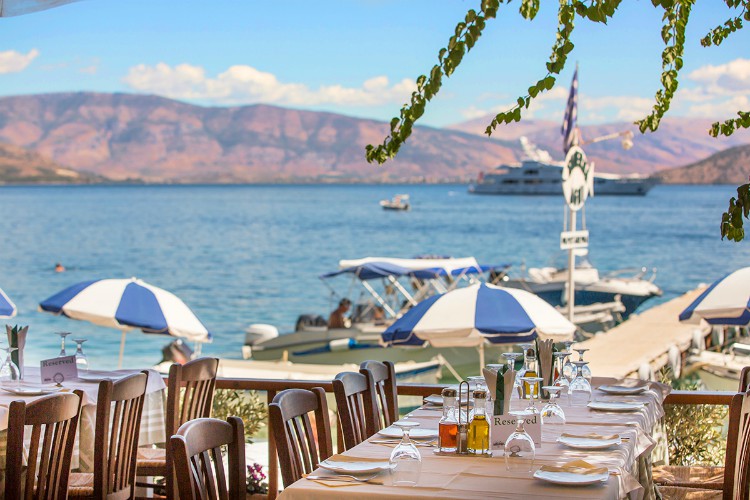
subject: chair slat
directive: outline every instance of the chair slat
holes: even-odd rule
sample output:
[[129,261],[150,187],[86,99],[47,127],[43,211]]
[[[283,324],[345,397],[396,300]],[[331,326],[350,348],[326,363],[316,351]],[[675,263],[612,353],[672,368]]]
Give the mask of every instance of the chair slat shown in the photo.
[[364,375],[367,379],[369,384],[373,387],[376,395],[373,402],[366,400],[366,413],[371,414],[376,413],[378,417],[376,425],[367,431],[370,435],[374,434],[383,428],[389,426],[398,419],[399,412],[396,377],[394,364],[390,362],[366,361],[360,365],[360,373]]

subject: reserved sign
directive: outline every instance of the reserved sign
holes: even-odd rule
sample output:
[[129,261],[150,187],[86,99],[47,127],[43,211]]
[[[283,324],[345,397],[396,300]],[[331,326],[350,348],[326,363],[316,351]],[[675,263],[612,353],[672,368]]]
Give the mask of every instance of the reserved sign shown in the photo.
[[75,355],[60,357],[42,360],[40,369],[41,373],[41,379],[42,383],[61,383],[65,381],[78,378],[78,372]]
[[[504,451],[504,445],[508,438],[516,429],[516,418],[511,415],[500,415],[492,417],[491,436],[491,449],[494,451]],[[537,448],[541,446],[542,431],[541,428],[541,417],[538,413],[526,417],[524,424],[525,431],[529,434]]]

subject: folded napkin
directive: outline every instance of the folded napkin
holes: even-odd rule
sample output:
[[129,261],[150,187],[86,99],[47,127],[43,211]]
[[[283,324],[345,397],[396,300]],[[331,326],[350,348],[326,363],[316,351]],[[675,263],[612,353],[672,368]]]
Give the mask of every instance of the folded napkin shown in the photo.
[[23,353],[25,346],[26,338],[29,326],[22,327],[6,325],[6,329],[8,341],[10,347],[17,347],[18,349],[11,354],[12,360],[16,365],[19,368],[20,378],[23,379],[24,369],[24,357]]
[[545,472],[560,472],[587,475],[592,474],[605,474],[609,472],[608,467],[597,467],[583,460],[574,460],[560,466],[543,465],[540,469]]
[[[483,368],[482,371],[488,390],[488,394],[494,398],[496,392],[498,373],[495,372],[486,368]],[[502,367],[506,369],[508,367]]]
[[496,374],[488,370],[483,370],[490,390],[490,394],[494,394],[494,402],[493,415],[499,415],[507,414],[510,409],[510,403],[516,375],[516,371],[510,369],[506,366],[502,366]]
[[[554,376],[554,360],[553,353],[554,343],[552,339],[544,340],[537,339],[537,351],[539,376],[543,379],[541,386],[548,386],[552,385]],[[543,399],[549,399],[549,395],[546,390],[541,392]]]
[[607,435],[601,435],[594,433],[582,434],[578,434],[564,433],[559,437],[568,438],[595,439],[604,440],[620,439],[619,434]]

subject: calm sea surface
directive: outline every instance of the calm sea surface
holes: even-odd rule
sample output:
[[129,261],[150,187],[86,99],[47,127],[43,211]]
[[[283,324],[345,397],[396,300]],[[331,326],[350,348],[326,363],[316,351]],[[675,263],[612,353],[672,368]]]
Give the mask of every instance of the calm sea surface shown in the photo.
[[[290,330],[300,312],[327,314],[331,307],[329,292],[317,277],[336,268],[339,259],[372,256],[408,257],[423,253],[476,257],[480,262],[540,266],[560,255],[559,236],[563,220],[562,197],[510,197],[469,195],[463,185],[417,186],[325,186],[135,186],[3,187],[0,191],[0,285],[18,306],[19,315],[8,323],[30,324],[26,355],[29,363],[57,355],[60,340],[53,332],[65,329],[90,339],[86,346],[92,368],[114,368],[120,340],[117,331],[36,311],[38,302],[78,280],[135,276],[174,292],[190,306],[216,336],[203,352],[239,358],[246,325],[257,322],[275,324],[281,331]],[[719,218],[735,188],[728,186],[658,186],[646,197],[598,197],[587,202],[587,223],[591,233],[590,260],[602,271],[639,266],[658,267],[657,284],[665,290],[664,298],[646,303],[652,306],[739,267],[750,265],[750,244],[719,240]],[[146,366],[161,360],[160,349],[170,338],[134,332],[127,337],[126,365]],[[406,191],[412,195],[413,210],[405,214],[382,211],[378,200]],[[52,269],[58,260],[69,269],[57,275]],[[338,288],[345,292],[348,282],[341,279]]]

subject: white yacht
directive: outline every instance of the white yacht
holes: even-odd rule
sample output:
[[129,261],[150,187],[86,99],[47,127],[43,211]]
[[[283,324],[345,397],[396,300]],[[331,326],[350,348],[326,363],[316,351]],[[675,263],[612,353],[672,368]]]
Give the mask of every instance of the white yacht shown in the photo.
[[[520,139],[526,156],[520,164],[504,164],[487,173],[480,173],[476,183],[469,186],[469,192],[475,194],[518,195],[562,195],[562,162],[557,162],[553,160],[548,152],[539,149],[524,137]],[[651,188],[658,182],[655,178],[636,175],[629,176],[601,173],[595,173],[594,180],[594,195],[646,195]]]

